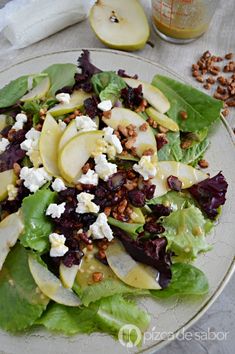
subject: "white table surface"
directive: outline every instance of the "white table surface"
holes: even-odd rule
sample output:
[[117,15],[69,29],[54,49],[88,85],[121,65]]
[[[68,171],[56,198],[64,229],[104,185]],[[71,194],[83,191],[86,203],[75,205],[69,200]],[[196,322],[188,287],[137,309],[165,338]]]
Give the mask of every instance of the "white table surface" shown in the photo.
[[[134,53],[135,54],[152,60],[165,65],[174,70],[196,86],[201,87],[191,76],[191,64],[198,60],[199,56],[205,51],[209,49],[213,54],[221,56],[227,53],[231,52],[235,53],[235,0],[228,0],[220,2],[208,32],[196,41],[186,45],[176,45],[168,43],[162,40],[155,34],[151,27],[151,40],[154,44],[154,49],[148,45],[142,50]],[[222,341],[217,340],[195,341],[197,340],[187,341],[175,340],[159,351],[162,354],[182,354],[186,353],[195,354],[231,354],[235,352],[235,320],[234,316],[235,312],[235,277],[234,275],[223,292],[207,312],[190,330],[192,332],[212,330],[216,332],[229,332],[227,339]],[[94,35],[89,26],[88,20],[66,29],[50,37],[27,48],[15,51],[9,51],[10,45],[0,36],[0,70],[12,64],[29,57],[49,52],[75,48],[103,48],[104,46]],[[228,118],[228,122],[232,128],[235,128],[235,108]],[[149,17],[150,15],[150,0],[141,0]],[[0,8],[8,1],[6,0],[0,0]]]

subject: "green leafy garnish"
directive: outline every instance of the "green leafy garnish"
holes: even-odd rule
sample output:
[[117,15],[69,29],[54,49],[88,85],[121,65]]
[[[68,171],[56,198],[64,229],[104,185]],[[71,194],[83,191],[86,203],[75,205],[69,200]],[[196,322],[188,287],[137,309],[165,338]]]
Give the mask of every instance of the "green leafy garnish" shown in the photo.
[[27,92],[28,88],[28,76],[22,76],[12,81],[1,89],[0,90],[0,108],[5,108],[9,107],[13,105]]
[[149,205],[154,204],[162,204],[166,206],[169,206],[173,211],[180,210],[184,208],[186,208],[192,205],[196,205],[194,200],[188,192],[183,192],[169,191],[169,192],[162,196],[153,199],[148,202]]
[[76,65],[69,63],[65,63],[67,64],[54,64],[50,66],[43,71],[43,73],[47,73],[49,77],[51,85],[48,95],[54,96],[57,90],[58,90],[66,86],[71,86],[75,84],[74,76],[77,70],[77,69]]
[[[153,79],[152,84],[161,90],[166,96],[169,100],[171,105],[170,110],[167,112],[168,116],[177,122],[179,126],[181,131],[194,132],[210,126],[213,123],[220,117],[220,110],[222,109],[223,105],[222,101],[217,100],[194,88],[193,87],[174,80],[168,77],[157,75]],[[187,112],[187,119],[183,120],[180,114],[183,111]]]
[[183,154],[180,144],[181,144],[180,135],[180,133],[178,132],[169,132],[165,135],[167,136],[168,143],[163,146],[158,152],[158,157],[159,161],[169,161],[173,160],[177,161],[181,161]]
[[28,264],[28,252],[18,243],[11,251],[8,256],[0,273],[0,328],[14,332],[26,329],[32,325],[38,317],[39,318],[46,307],[48,300],[40,291],[35,283],[33,278],[31,275]]
[[54,202],[56,198],[57,193],[53,192],[49,190],[39,190],[34,194],[24,198],[22,205],[22,211],[25,227],[24,231],[20,238],[21,243],[26,247],[29,247],[41,253],[45,251],[49,248],[49,242],[48,235],[52,232],[53,228],[52,224],[50,220],[45,214],[47,208],[49,204]]
[[183,263],[176,263],[171,266],[172,273],[172,277],[171,281],[169,285],[166,289],[160,290],[151,290],[150,292],[154,297],[161,298],[166,298],[175,295],[202,295],[207,293],[209,289],[208,281],[205,275],[201,270],[197,268],[192,265]]
[[201,142],[197,144],[195,144],[191,147],[187,149],[183,150],[183,155],[181,161],[183,163],[188,164],[192,164],[195,166],[197,163],[199,159],[201,159],[205,152],[209,146],[209,141],[210,140],[206,139]]
[[139,233],[143,232],[144,229],[143,228],[144,225],[139,223],[128,223],[119,221],[111,217],[108,218],[108,223],[113,226],[115,226],[126,232],[134,238],[136,238],[137,237]]

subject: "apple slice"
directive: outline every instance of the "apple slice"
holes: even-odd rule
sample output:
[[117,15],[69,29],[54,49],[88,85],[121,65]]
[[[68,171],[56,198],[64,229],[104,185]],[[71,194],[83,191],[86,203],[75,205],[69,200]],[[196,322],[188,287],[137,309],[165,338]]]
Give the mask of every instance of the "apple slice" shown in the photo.
[[62,134],[62,132],[59,126],[53,117],[48,113],[45,119],[42,130],[39,142],[39,150],[40,154],[44,167],[48,173],[54,176],[59,176],[60,172],[57,165],[58,153],[57,154],[60,139]]
[[145,111],[149,117],[150,117],[154,120],[160,125],[174,132],[178,132],[179,131],[179,127],[177,123],[166,115],[162,113],[158,112],[158,111],[151,107],[150,107],[145,110]]
[[62,263],[61,263],[59,268],[60,278],[62,283],[65,288],[69,288],[71,289],[74,283],[79,267],[78,265],[74,265],[71,267],[67,267]]
[[131,286],[136,288],[147,289],[159,289],[161,288],[156,279],[157,279],[158,271],[151,267],[135,261],[126,251],[124,247],[120,241],[114,240],[109,246],[105,252],[107,259],[109,265],[118,278],[122,280],[125,283]]
[[67,182],[76,184],[82,173],[82,168],[91,155],[96,149],[96,143],[98,139],[102,138],[104,131],[92,131],[80,133],[70,140],[59,153],[59,157],[58,162],[61,175]]
[[96,1],[90,12],[89,18],[91,26],[97,36],[103,43],[109,47],[119,49],[131,51],[137,50],[143,48],[149,36],[150,31],[147,19],[142,7],[137,0],[103,0],[101,1]]
[[7,196],[8,195],[7,186],[10,184],[15,184],[17,177],[12,169],[11,170],[7,170],[3,172],[0,173],[0,182],[1,180],[0,187],[0,201],[4,200]]
[[46,96],[47,92],[49,91],[50,85],[50,81],[49,77],[46,77],[36,86],[20,99],[24,102],[38,99],[40,99]]
[[19,211],[16,213],[11,214],[1,221],[0,226],[0,271],[2,267],[11,247],[12,247],[16,244],[17,240],[19,237],[24,228],[24,225],[21,218],[20,213]]
[[[141,116],[134,112],[128,109],[115,107],[111,110],[111,114],[110,118],[103,117],[102,119],[106,124],[114,129],[117,129],[118,125],[125,127],[131,124],[136,125],[137,129],[146,122]],[[138,134],[135,143],[132,145],[136,148],[136,152],[139,157],[141,157],[144,151],[150,148],[155,152],[157,152],[156,141],[152,130],[149,125],[146,131],[137,130]]]
[[89,94],[85,92],[82,90],[75,90],[71,95],[70,102],[68,103],[60,103],[56,105],[48,111],[51,115],[56,117],[57,116],[63,115],[74,111],[75,109],[79,109],[83,106],[84,100],[92,96]]
[[174,161],[160,161],[157,165],[157,173],[155,177],[151,181],[151,183],[156,185],[156,188],[154,197],[157,197],[163,195],[169,191],[170,189],[167,183],[167,178],[172,175],[179,178],[182,183],[182,189],[188,188],[195,184],[196,184],[208,178],[208,174],[205,173],[186,164]]
[[140,85],[142,85],[143,96],[148,102],[151,105],[158,111],[162,113],[166,113],[169,109],[170,108],[170,104],[167,98],[159,89],[152,85],[146,82],[134,79],[128,78],[124,78],[125,81],[130,87],[135,88],[139,86]]
[[33,277],[35,282],[44,295],[45,295],[54,301],[61,304],[68,306],[77,306],[81,305],[80,299],[75,295],[73,291],[64,287],[59,279],[37,260],[34,255],[30,254],[28,260],[30,271]]

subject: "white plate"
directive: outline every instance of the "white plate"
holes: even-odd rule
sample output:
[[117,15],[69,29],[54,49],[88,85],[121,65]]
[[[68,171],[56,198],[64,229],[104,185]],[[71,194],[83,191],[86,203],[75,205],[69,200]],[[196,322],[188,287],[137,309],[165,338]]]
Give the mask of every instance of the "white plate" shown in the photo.
[[[235,242],[234,231],[235,209],[235,189],[231,187],[235,185],[235,164],[234,143],[231,132],[222,119],[213,129],[211,136],[211,145],[205,158],[209,161],[209,172],[213,175],[222,170],[229,184],[226,204],[223,209],[221,218],[213,234],[208,237],[213,247],[212,251],[199,257],[195,265],[204,271],[209,280],[210,290],[206,296],[194,299],[179,299],[155,300],[147,298],[139,300],[140,305],[147,309],[152,316],[150,327],[150,334],[153,327],[155,332],[175,334],[187,328],[197,321],[213,302],[223,289],[231,276],[234,269],[234,256]],[[54,354],[76,353],[97,354],[109,353],[116,354],[139,351],[135,349],[129,350],[106,334],[79,335],[70,338],[60,335],[56,335],[42,330],[15,336],[0,331],[1,354],[39,354],[43,353]],[[137,73],[141,79],[150,82],[155,74],[163,74],[180,80],[177,74],[158,64],[132,55],[110,50],[90,49],[93,64],[104,70],[111,70],[124,69],[131,74]],[[0,73],[0,87],[21,75],[38,72],[50,65],[56,63],[76,63],[81,50],[73,50],[54,53],[36,57],[14,65]],[[163,346],[168,341],[154,338],[154,332],[143,345],[141,352],[150,353]]]

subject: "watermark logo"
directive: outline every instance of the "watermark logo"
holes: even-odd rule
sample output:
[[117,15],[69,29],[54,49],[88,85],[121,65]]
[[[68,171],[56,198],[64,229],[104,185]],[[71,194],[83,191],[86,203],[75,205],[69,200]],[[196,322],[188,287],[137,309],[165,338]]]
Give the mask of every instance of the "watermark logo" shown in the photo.
[[141,341],[142,335],[140,329],[136,326],[132,324],[126,324],[120,328],[118,335],[119,342],[124,346],[128,348],[132,348],[138,346],[138,345]]

